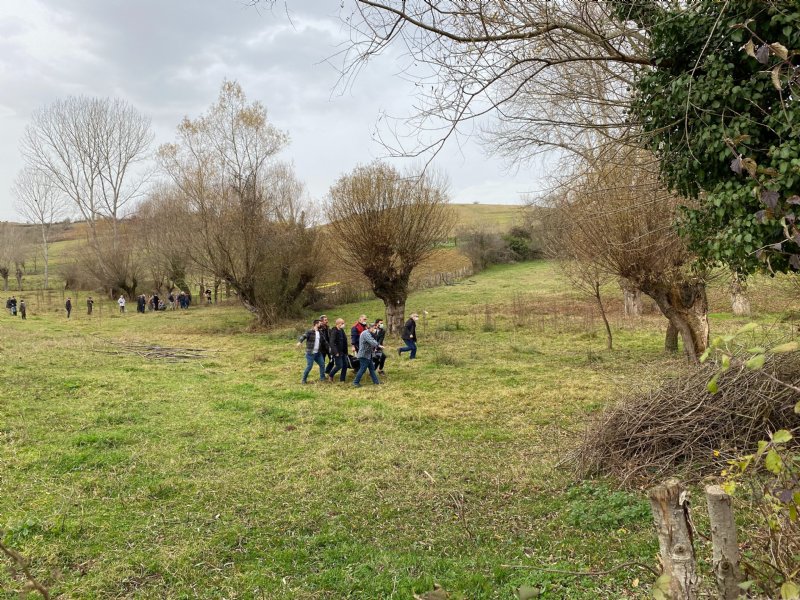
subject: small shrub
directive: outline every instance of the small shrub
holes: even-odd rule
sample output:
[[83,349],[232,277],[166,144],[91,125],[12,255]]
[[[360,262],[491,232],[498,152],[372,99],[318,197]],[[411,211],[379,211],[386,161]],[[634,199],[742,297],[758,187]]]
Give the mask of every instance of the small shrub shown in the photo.
[[605,484],[595,484],[585,483],[569,490],[567,495],[570,505],[565,518],[569,525],[592,531],[602,531],[615,530],[627,525],[649,523],[650,519],[650,509],[648,503],[640,495],[621,491],[610,490]]

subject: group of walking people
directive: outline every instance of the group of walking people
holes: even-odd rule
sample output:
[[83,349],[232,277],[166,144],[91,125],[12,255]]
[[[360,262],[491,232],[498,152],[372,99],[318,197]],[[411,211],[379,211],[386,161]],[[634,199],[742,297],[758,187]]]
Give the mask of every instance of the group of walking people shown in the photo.
[[[328,317],[323,315],[313,321],[312,327],[300,336],[297,343],[299,348],[305,341],[306,351],[306,366],[300,383],[306,384],[308,376],[315,364],[319,367],[320,381],[333,383],[339,374],[339,382],[345,382],[348,369],[357,371],[352,386],[361,387],[361,379],[368,371],[373,384],[382,384],[377,375],[385,375],[386,354],[384,344],[386,332],[383,319],[378,319],[370,324],[366,315],[362,314],[350,329],[349,340],[345,329],[345,321],[341,318],[336,319],[334,327],[330,328]],[[408,351],[410,360],[416,358],[417,343],[416,326],[418,314],[413,312],[405,325],[401,337],[406,344],[397,350],[399,356]]]
[[11,316],[17,316],[18,312],[22,319],[26,319],[26,308],[25,299],[20,299],[19,304],[15,296],[11,296],[10,298],[7,298],[6,307],[9,312]]

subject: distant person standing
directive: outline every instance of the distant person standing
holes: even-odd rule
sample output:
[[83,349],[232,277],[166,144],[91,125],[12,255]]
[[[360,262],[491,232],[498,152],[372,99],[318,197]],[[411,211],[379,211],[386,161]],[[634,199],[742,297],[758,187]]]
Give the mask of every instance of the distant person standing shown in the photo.
[[21,299],[20,303],[19,308],[20,315],[22,320],[26,320],[26,305],[24,299]]
[[121,295],[118,300],[117,302],[119,306],[120,310],[120,313],[124,313],[125,309],[126,301],[123,295]]
[[206,301],[207,299],[207,305],[212,305],[212,293],[210,287],[205,290]]
[[10,300],[10,309],[12,317],[17,315],[17,300],[15,296],[12,296]]
[[70,318],[72,307],[71,299],[72,298],[68,297],[65,303],[65,307],[68,319]]
[[90,295],[87,299],[87,314],[92,316],[94,300]]
[[11,313],[12,315],[11,307],[11,297],[7,298],[6,307],[10,315]]
[[416,323],[419,317],[417,313],[412,313],[411,316],[405,324],[401,337],[405,343],[405,347],[398,348],[398,355],[401,356],[403,352],[409,351],[410,353],[409,359],[415,359],[417,348]]

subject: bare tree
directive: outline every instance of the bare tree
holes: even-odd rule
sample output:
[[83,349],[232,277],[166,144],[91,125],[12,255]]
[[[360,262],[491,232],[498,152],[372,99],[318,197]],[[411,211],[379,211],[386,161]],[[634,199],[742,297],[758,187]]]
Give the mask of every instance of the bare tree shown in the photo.
[[[488,116],[496,119],[495,135],[489,135],[496,149],[513,160],[525,159],[551,146],[579,152],[597,136],[618,139],[631,128],[627,114],[629,87],[639,69],[649,64],[647,33],[625,17],[625,3],[587,2],[583,0],[513,0],[498,2],[475,0],[353,0],[354,8],[342,14],[351,29],[351,44],[344,54],[344,85],[362,68],[363,64],[391,46],[398,46],[406,52],[404,76],[421,84],[416,114],[409,122],[413,136],[409,142],[396,135],[386,143],[396,154],[409,155],[437,149],[461,126]],[[595,94],[600,85],[605,93]]]
[[94,234],[96,222],[100,219],[110,220],[113,234],[126,206],[138,197],[146,177],[140,166],[148,157],[148,151],[153,139],[149,120],[123,100],[105,98],[67,97],[34,112],[31,123],[27,128],[21,143],[21,150],[27,165],[45,174],[52,184],[71,200]]
[[367,166],[360,166],[341,178],[331,187],[328,208],[335,248],[342,263],[367,278],[375,295],[385,303],[388,333],[399,332],[404,324],[404,315],[410,277],[414,269],[433,252],[437,244],[447,237],[454,225],[454,214],[449,207],[445,183],[434,174],[404,176],[390,166],[382,163],[374,163]]
[[187,204],[187,208],[196,220],[197,231],[189,238],[193,244],[192,257],[201,269],[230,284],[246,307],[256,315],[260,324],[269,325],[296,308],[323,268],[318,231],[309,226],[304,199],[304,189],[289,166],[276,162],[277,155],[288,142],[288,136],[268,122],[266,109],[258,102],[249,103],[238,83],[225,81],[222,86],[218,99],[205,114],[195,120],[185,119],[178,128],[177,143],[162,146],[159,152],[162,164]]
[[16,280],[18,290],[21,290],[25,263],[29,255],[30,247],[29,235],[21,225],[4,222],[0,224],[0,277],[3,281],[3,290],[7,291],[9,287],[9,278],[13,274]]
[[597,156],[596,160],[580,169],[556,203],[556,209],[562,213],[564,243],[579,261],[598,264],[605,272],[627,281],[634,287],[652,298],[671,325],[670,332],[681,336],[687,357],[695,363],[708,344],[709,329],[705,274],[691,269],[693,258],[678,235],[673,225],[676,210],[684,201],[666,191],[658,176],[658,166],[651,154],[637,149],[612,147]]
[[49,250],[52,225],[66,216],[66,205],[63,193],[54,186],[49,178],[42,171],[26,168],[19,173],[13,187],[13,192],[17,200],[17,210],[27,221],[36,225],[40,230],[42,254],[44,262],[44,289],[49,289]]
[[135,245],[139,251],[146,270],[148,271],[154,288],[159,291],[165,286],[170,290],[177,288],[187,290],[187,280],[191,257],[191,238],[198,222],[189,209],[186,200],[175,186],[161,185],[152,190],[145,201],[138,205],[133,222],[135,233]]

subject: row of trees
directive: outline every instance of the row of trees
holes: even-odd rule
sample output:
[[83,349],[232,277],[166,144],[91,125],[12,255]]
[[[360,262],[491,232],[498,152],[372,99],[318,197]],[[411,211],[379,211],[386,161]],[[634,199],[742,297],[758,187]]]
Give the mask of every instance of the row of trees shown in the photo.
[[[47,288],[52,225],[70,212],[80,214],[87,227],[87,242],[76,253],[66,278],[74,285],[96,287],[132,297],[145,286],[186,289],[188,272],[205,273],[231,287],[261,325],[271,325],[284,316],[293,314],[313,296],[313,290],[334,259],[351,274],[365,277],[385,305],[390,332],[402,327],[411,273],[450,232],[453,225],[444,179],[433,174],[402,173],[383,163],[360,166],[332,186],[325,212],[329,223],[321,223],[291,165],[278,159],[290,138],[268,121],[266,109],[259,102],[249,102],[238,83],[224,81],[218,99],[203,115],[180,122],[175,141],[158,148],[156,169],[146,165],[151,139],[149,121],[123,102],[73,97],[36,112],[21,145],[27,165],[18,177],[14,189],[21,215],[39,227]],[[7,280],[7,261],[0,260],[0,274]]]

